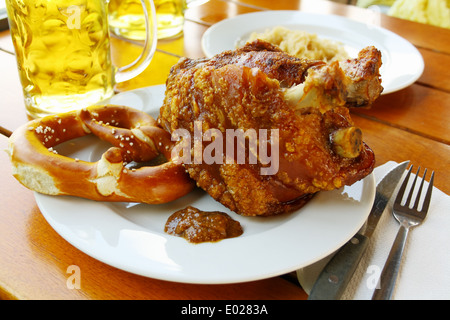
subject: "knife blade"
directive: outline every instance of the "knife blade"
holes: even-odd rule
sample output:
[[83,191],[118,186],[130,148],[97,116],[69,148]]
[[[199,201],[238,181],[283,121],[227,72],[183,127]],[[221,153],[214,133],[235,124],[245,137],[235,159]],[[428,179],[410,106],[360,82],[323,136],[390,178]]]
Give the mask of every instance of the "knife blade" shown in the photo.
[[410,161],[405,161],[397,166],[385,175],[376,188],[375,199],[367,220],[366,227],[361,230],[337,252],[326,265],[318,277],[311,290],[308,300],[338,300],[342,296],[362,257],[367,248],[370,239],[383,213],[385,208]]

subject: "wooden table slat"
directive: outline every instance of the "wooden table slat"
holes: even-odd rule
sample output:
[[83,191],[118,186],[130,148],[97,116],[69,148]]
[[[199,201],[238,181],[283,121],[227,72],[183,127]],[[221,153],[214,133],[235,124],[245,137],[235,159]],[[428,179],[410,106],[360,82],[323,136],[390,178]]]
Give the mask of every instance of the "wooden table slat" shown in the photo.
[[378,166],[390,161],[402,162],[410,159],[412,165],[431,168],[436,171],[435,186],[450,195],[450,181],[449,177],[450,169],[450,145],[429,139],[425,137],[379,122],[362,117],[356,114],[352,114],[352,118],[356,125],[361,128],[363,135],[363,139],[375,153],[376,164]]
[[446,54],[427,49],[418,48],[424,60],[425,64],[424,72],[417,82],[423,85],[427,86],[450,93],[450,68],[447,66],[450,66],[450,54]]
[[[408,131],[416,133],[444,143],[450,144],[450,133],[448,120],[450,119],[450,93],[445,92],[415,84],[404,89],[387,95],[381,96],[370,109],[353,109],[354,113],[364,114],[397,127],[401,127]],[[430,126],[431,122],[434,125]]]
[[248,13],[257,11],[259,10],[248,6],[239,5],[240,3],[230,1],[214,0],[210,0],[204,4],[200,6],[192,8],[187,10],[185,15],[186,19],[206,25],[211,25],[224,19],[236,16],[236,15]]

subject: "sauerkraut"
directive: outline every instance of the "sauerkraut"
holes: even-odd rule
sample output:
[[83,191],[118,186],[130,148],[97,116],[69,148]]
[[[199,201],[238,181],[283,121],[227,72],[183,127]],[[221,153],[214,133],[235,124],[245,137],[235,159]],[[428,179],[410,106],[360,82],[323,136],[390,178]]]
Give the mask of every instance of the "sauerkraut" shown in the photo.
[[275,28],[269,29],[262,33],[252,33],[247,41],[252,41],[258,39],[264,40],[279,47],[282,50],[293,56],[315,60],[322,60],[328,62],[347,59],[349,57],[344,47],[341,43],[332,40],[319,38],[316,34],[312,34],[305,31],[297,30],[291,30],[285,27],[277,26]]

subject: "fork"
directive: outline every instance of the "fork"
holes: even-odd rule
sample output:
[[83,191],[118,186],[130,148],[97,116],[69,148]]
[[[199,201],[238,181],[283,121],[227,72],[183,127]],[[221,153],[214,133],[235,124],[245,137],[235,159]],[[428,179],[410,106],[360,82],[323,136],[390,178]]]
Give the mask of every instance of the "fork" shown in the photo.
[[421,224],[425,218],[427,214],[431,198],[434,178],[434,171],[432,172],[421,210],[418,209],[419,204],[427,170],[425,169],[419,189],[417,193],[413,207],[411,207],[413,194],[420,169],[419,166],[405,203],[402,206],[402,201],[408,184],[413,166],[411,166],[408,171],[406,176],[400,188],[397,196],[394,202],[393,209],[393,215],[400,225],[398,232],[384,267],[381,273],[380,278],[379,287],[376,288],[371,300],[387,300],[391,299],[400,266],[403,253],[410,227],[411,228]]

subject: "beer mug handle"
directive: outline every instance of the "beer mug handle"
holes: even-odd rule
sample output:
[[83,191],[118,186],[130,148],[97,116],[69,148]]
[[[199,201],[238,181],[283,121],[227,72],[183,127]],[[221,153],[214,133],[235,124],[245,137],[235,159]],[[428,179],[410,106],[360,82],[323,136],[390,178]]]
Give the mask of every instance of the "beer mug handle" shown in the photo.
[[116,83],[123,82],[131,79],[135,77],[144,71],[149,65],[156,50],[157,40],[157,28],[156,13],[155,6],[153,0],[140,0],[144,10],[146,33],[146,37],[143,50],[140,55],[135,61],[128,65],[118,68],[115,75],[115,79]]

